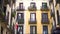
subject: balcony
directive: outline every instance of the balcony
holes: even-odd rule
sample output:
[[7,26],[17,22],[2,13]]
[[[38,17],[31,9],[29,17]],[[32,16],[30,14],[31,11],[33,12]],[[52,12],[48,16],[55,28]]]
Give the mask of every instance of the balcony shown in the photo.
[[42,19],[41,22],[43,24],[49,24],[49,19]]
[[37,22],[37,20],[32,21],[30,18],[29,23],[30,24],[36,24]]
[[29,7],[28,8],[29,11],[36,11],[37,10],[36,5],[36,3],[35,2],[31,2]]
[[24,18],[22,18],[18,20],[18,24],[24,24]]
[[49,11],[49,8],[47,7],[43,7],[42,5],[41,10],[42,11]]
[[36,7],[33,6],[31,7],[32,6],[28,7],[28,10],[31,11],[36,11],[37,10]]
[[25,10],[23,6],[21,8],[21,6],[17,8],[17,11],[24,11]]

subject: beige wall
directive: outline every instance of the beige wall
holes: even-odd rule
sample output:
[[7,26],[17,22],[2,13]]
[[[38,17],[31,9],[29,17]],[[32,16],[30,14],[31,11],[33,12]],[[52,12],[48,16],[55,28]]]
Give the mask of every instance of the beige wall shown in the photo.
[[25,29],[25,34],[31,33],[30,32],[30,25],[36,25],[37,27],[37,32],[38,34],[42,34],[43,32],[43,25],[41,22],[41,13],[44,12],[42,13],[47,12],[48,13],[48,17],[50,21],[49,23],[51,24],[43,24],[49,26],[48,27],[48,33],[51,34],[52,23],[50,18],[51,16],[50,15],[50,11],[43,11],[45,12],[41,11],[36,11],[36,14],[37,24],[29,24],[30,15],[30,11],[25,11],[25,25],[24,23]]
[[[23,2],[24,3],[24,8],[27,9],[24,11],[24,19],[25,21],[24,21],[24,25],[23,26],[24,26],[24,34],[29,34],[30,33],[30,25],[34,25],[37,26],[37,32],[38,34],[42,34],[43,33],[43,24],[41,23],[41,14],[43,12],[44,13],[44,12],[47,12],[48,13],[48,17],[50,21],[49,24],[44,24],[44,25],[47,25],[48,26],[48,33],[51,34],[51,29],[52,29],[52,22],[51,21],[53,20],[51,19],[50,11],[40,11],[40,8],[41,8],[42,2],[47,2],[47,4],[49,8],[49,2],[48,2],[49,0],[38,0],[38,1],[37,0],[31,1],[30,0],[22,0],[22,1],[19,0],[16,1],[16,6],[15,7],[17,9],[17,7],[18,7],[20,2]],[[37,19],[37,24],[29,24],[29,19],[30,19],[30,11],[28,11],[28,7],[30,5],[30,2],[36,2],[36,5],[38,10],[37,11],[33,11],[36,12],[36,19]],[[31,11],[31,12],[33,12]],[[14,21],[16,23],[16,22]],[[36,1],[37,1],[37,2]],[[50,9],[49,9],[50,10]],[[16,11],[17,12],[17,11]],[[17,15],[16,15],[17,16]],[[17,17],[16,17],[17,18]],[[16,20],[16,19],[15,19]]]

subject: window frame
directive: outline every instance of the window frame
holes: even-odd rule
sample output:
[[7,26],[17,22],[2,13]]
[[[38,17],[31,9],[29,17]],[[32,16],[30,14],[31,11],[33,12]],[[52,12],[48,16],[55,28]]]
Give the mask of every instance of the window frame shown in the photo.
[[23,9],[23,2],[21,3],[19,3],[19,9]]
[[[24,19],[24,13],[17,13],[17,20],[22,19]],[[21,16],[18,15],[21,14]],[[20,17],[22,18],[19,18]]]
[[36,3],[35,2],[32,2],[31,1],[30,6],[35,8],[36,7]]
[[[30,26],[30,34],[34,34],[34,33],[37,34],[37,26],[32,26]],[[33,27],[35,28],[35,31],[33,33]]]
[[[44,25],[43,26],[43,34],[48,34],[48,26]],[[44,33],[45,30],[47,33]]]
[[32,19],[31,15],[34,14],[34,18],[35,20],[32,21],[36,21],[36,17],[36,13],[30,13],[30,22]]
[[42,13],[42,22],[48,22],[49,21],[48,14],[49,13]]
[[[22,32],[22,34],[23,34],[23,30],[24,30],[23,27],[23,25],[19,25],[18,28],[23,28],[21,29],[16,30],[18,31],[17,33],[17,34],[21,34],[19,33]],[[20,30],[19,32],[18,30]]]
[[[47,8],[47,3],[46,2],[42,2],[42,6],[43,8]],[[43,4],[44,4],[44,5],[43,6]]]

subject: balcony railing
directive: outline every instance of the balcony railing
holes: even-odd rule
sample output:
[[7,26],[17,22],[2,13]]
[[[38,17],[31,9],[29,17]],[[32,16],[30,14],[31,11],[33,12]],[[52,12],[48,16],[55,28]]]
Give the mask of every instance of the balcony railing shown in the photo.
[[25,10],[24,5],[21,9],[21,5],[18,9],[17,7],[17,11],[24,11]]
[[32,21],[30,18],[29,23],[30,24],[36,24],[37,22],[37,20]]
[[42,19],[41,22],[43,24],[49,24],[49,19]]
[[31,7],[30,5],[28,8],[29,11],[36,11],[37,9],[35,5],[35,7],[33,6]]
[[49,10],[48,6],[44,6],[46,7],[42,6],[41,9],[41,11],[49,11]]
[[18,24],[24,24],[24,18],[22,18],[18,20]]

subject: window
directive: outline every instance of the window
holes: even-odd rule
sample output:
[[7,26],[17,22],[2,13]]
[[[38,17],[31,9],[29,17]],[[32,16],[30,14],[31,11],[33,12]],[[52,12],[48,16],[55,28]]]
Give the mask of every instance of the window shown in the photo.
[[48,22],[48,13],[42,13],[42,22]]
[[23,9],[23,3],[19,3],[19,8]]
[[16,33],[20,34],[23,34],[23,26],[19,26],[18,28],[18,32]]
[[36,19],[36,13],[31,13],[30,15],[30,19],[31,21],[35,21]]
[[37,31],[36,26],[30,26],[30,34],[37,34]]
[[24,13],[18,13],[17,16],[17,20],[15,20],[19,23],[17,24],[24,24]]
[[22,19],[24,18],[24,14],[22,13],[18,13],[17,16],[17,20]]
[[4,1],[0,0],[0,4]]
[[28,8],[29,11],[36,11],[36,3],[35,2],[31,2],[29,7]]
[[35,8],[36,6],[35,2],[31,2],[30,5],[30,6]]
[[45,8],[47,8],[47,3],[42,3],[42,7]]
[[60,20],[59,11],[57,9],[57,16],[58,24],[60,24]]
[[24,11],[25,9],[23,3],[24,2],[18,4],[20,5],[17,7],[17,11]]
[[1,34],[3,34],[3,27],[1,27]]
[[43,34],[48,34],[48,26],[43,26]]

